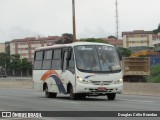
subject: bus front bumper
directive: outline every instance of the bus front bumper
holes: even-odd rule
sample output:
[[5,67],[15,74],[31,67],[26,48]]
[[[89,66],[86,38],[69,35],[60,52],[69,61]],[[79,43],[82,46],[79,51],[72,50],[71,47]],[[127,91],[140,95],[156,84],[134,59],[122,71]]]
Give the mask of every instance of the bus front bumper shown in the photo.
[[107,95],[109,93],[121,93],[123,88],[123,84],[118,84],[106,85],[102,86],[96,85],[83,84],[79,84],[76,86],[76,90],[75,93],[85,93],[89,95]]

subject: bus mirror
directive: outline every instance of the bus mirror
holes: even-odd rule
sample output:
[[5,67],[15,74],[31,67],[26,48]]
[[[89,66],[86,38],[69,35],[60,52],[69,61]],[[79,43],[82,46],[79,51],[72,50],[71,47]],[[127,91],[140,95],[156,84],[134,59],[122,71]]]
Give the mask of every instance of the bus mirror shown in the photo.
[[67,60],[70,60],[71,58],[71,52],[68,52],[67,56]]

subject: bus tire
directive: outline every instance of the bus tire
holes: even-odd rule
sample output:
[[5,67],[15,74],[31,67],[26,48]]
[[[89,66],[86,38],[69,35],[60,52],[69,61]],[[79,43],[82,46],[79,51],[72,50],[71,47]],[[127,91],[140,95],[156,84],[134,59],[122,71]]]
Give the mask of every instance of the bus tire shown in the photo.
[[86,98],[86,94],[84,93],[80,93],[82,94],[77,94],[77,98],[82,99],[82,100]]
[[114,100],[116,96],[116,93],[109,93],[108,95],[107,93],[108,100]]
[[70,95],[70,99],[72,100],[76,100],[76,95],[73,91],[73,87],[71,85],[70,87],[69,93]]
[[57,94],[57,93],[50,92],[51,99],[52,98],[56,98]]
[[57,94],[58,93],[49,92],[48,90],[48,86],[46,84],[45,92],[45,96],[48,98],[56,98]]

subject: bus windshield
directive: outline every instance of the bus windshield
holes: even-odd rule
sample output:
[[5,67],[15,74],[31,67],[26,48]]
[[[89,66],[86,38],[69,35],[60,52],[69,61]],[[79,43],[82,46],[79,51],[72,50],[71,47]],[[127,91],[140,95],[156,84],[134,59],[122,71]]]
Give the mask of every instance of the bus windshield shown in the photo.
[[74,49],[75,53],[76,63],[77,68],[81,71],[88,72],[116,72],[121,70],[120,65],[119,58],[118,60],[118,55],[115,48],[111,46],[101,45],[81,45],[79,46],[75,46]]

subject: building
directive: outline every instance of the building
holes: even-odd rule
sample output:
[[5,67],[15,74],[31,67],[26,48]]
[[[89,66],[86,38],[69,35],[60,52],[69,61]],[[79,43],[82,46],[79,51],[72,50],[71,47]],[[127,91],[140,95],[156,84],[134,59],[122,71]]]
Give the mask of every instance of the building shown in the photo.
[[5,43],[0,43],[0,53],[3,52],[5,52]]
[[160,35],[153,35],[153,38],[154,50],[160,52]]
[[133,30],[135,31],[123,32],[122,31],[123,42],[123,46],[124,48],[139,47],[154,47],[153,40],[152,41],[153,37],[153,32],[151,31],[137,30]]
[[26,58],[30,61],[32,61],[33,60],[35,48],[40,47],[51,45],[55,44],[55,42],[61,39],[61,37],[55,36],[50,36],[48,37],[44,37],[40,38],[30,37],[22,39],[15,39],[11,41],[10,42],[10,53],[11,55],[16,54],[20,54],[20,58],[23,59],[21,58]]
[[152,38],[153,40],[154,50],[160,52],[160,24],[159,24],[157,29],[153,30],[153,34],[154,33]]
[[160,43],[160,35],[153,35],[152,37],[152,41],[153,45],[158,44]]

